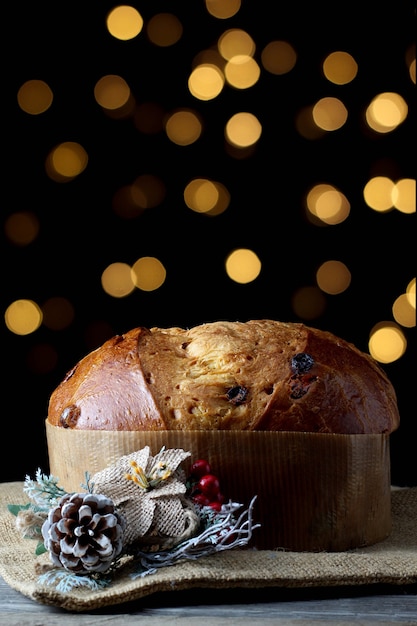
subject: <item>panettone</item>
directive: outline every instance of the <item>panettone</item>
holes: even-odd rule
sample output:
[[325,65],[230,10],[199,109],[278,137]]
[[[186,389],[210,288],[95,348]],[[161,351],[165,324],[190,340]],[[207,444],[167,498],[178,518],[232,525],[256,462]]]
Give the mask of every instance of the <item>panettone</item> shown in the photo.
[[315,551],[339,551],[369,545],[385,539],[391,531],[390,434],[400,425],[395,389],[377,362],[348,342],[332,334],[297,323],[286,323],[267,319],[244,322],[215,321],[190,328],[135,328],[111,339],[79,361],[50,396],[46,425],[50,470],[68,491],[78,491],[86,476],[102,470],[123,456],[149,445],[153,454],[165,447],[190,451],[191,459],[206,458],[221,480],[225,495],[246,506],[256,495],[254,514],[260,525],[252,544],[259,549],[281,549]]
[[136,328],[125,334],[114,337],[86,356],[74,367],[51,395],[48,414],[49,423],[62,428],[104,430],[205,430],[296,431],[326,433],[390,433],[398,427],[399,417],[394,389],[380,366],[368,355],[360,351],[353,345],[327,332],[311,328],[299,323],[286,323],[270,320],[253,320],[245,323],[221,321],[203,324],[190,329],[174,328]]

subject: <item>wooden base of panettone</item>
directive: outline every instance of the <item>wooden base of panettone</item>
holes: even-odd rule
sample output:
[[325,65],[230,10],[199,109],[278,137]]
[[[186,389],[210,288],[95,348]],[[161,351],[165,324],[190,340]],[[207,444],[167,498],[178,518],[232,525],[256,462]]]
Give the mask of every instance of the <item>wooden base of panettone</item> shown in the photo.
[[188,465],[184,462],[184,471],[197,458],[206,458],[219,479],[226,498],[240,503],[246,508],[255,495],[254,522],[262,525],[254,531],[250,546],[260,549],[282,549],[296,551],[342,551],[374,544],[386,538],[391,533],[391,500],[389,435],[348,435],[282,432],[220,431],[103,431],[73,430],[51,426],[46,420],[46,429],[50,469],[50,473],[59,479],[59,484],[68,491],[79,491],[85,482],[85,471],[91,475],[113,463],[120,457],[148,445],[153,456],[163,448],[181,448],[192,453]]

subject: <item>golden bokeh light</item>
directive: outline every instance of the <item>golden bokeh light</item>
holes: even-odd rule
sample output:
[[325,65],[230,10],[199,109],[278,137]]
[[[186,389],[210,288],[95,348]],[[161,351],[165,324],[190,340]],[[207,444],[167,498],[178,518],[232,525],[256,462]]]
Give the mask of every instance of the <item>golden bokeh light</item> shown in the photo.
[[217,192],[217,201],[215,205],[210,209],[203,214],[213,217],[217,216],[223,213],[229,206],[231,198],[230,194],[228,190],[224,184],[217,181],[212,181],[216,188]]
[[416,280],[414,277],[408,284],[406,288],[406,292],[405,292],[411,306],[415,309],[416,307]]
[[191,94],[199,100],[206,101],[214,99],[222,92],[225,82],[225,78],[223,72],[215,65],[206,63],[197,66],[191,73],[188,80],[188,87]]
[[207,213],[215,208],[219,199],[219,192],[215,183],[210,180],[198,178],[190,181],[186,186],[184,190],[184,200],[188,208],[199,213]]
[[[316,218],[322,223],[330,225],[335,225],[344,222],[348,217],[350,213],[350,204],[345,195],[332,185],[321,183],[310,189],[306,197],[307,218],[311,219],[311,217]],[[313,223],[317,224],[317,220],[312,219]]]
[[396,182],[392,189],[392,202],[394,207],[402,213],[411,214],[416,212],[416,179],[404,178]]
[[363,194],[366,204],[372,209],[378,212],[385,212],[389,211],[393,208],[394,182],[389,178],[385,176],[375,176],[368,181],[364,187]]
[[97,102],[103,109],[114,110],[120,109],[128,103],[131,93],[130,87],[121,76],[110,74],[112,75],[107,75],[98,80],[94,88],[94,95]]
[[262,269],[262,264],[257,254],[252,250],[244,248],[233,250],[227,257],[225,263],[226,272],[229,278],[235,282],[242,284],[250,283],[257,279]]
[[406,49],[405,56],[405,63],[408,70],[409,75],[410,79],[415,86],[416,82],[416,45],[415,41]]
[[131,271],[132,281],[138,289],[145,291],[154,291],[161,287],[165,281],[166,277],[166,269],[160,260],[155,257],[146,256],[138,259],[132,266]]
[[198,178],[190,181],[186,186],[184,190],[184,200],[187,207],[196,212],[211,216],[216,216],[221,214],[228,208],[230,201],[230,194],[226,187],[221,182]]
[[20,108],[27,113],[31,115],[38,115],[43,113],[51,107],[53,100],[53,93],[46,81],[33,79],[25,82],[19,89],[17,95],[17,100]]
[[167,118],[165,124],[165,130],[168,137],[175,144],[182,146],[187,146],[192,144],[200,138],[202,131],[202,123],[200,115],[196,112],[191,110],[182,109],[171,113]]
[[263,49],[261,55],[261,61],[265,70],[274,75],[281,75],[289,73],[295,66],[297,61],[297,54],[292,44],[286,41],[275,40],[268,43]]
[[349,288],[351,281],[351,273],[347,266],[343,262],[336,260],[330,260],[321,264],[316,273],[316,280],[319,287],[325,293],[332,295],[336,295],[344,292]]
[[367,123],[372,130],[379,133],[387,133],[391,132],[404,122],[408,114],[408,106],[404,99],[401,95],[394,92],[386,92],[379,94],[373,98],[366,110],[365,117]]
[[246,89],[251,87],[256,84],[260,76],[260,68],[258,64],[251,56],[245,55],[237,55],[228,60],[224,69],[224,73],[227,83],[237,89]]
[[133,39],[139,35],[143,28],[144,21],[142,16],[137,9],[129,5],[118,5],[111,10],[107,15],[106,22],[107,28],[110,34],[115,38],[119,40],[126,41]]
[[48,155],[45,164],[45,168],[48,175],[51,179],[57,182],[67,182],[72,180],[81,174],[87,166],[88,162],[88,155],[84,148],[77,142],[67,141],[55,146]]
[[333,97],[323,97],[313,107],[312,112],[313,120],[318,127],[326,131],[333,131],[338,130],[346,123],[348,116],[348,112],[344,104],[340,99]]
[[354,80],[358,71],[358,65],[352,55],[344,51],[336,51],[329,54],[325,59],[323,63],[323,72],[326,78],[331,82],[338,85],[346,85]]
[[4,227],[6,236],[14,245],[21,246],[26,246],[33,242],[39,234],[40,226],[38,217],[31,211],[19,211],[12,214],[6,218]]
[[41,308],[35,301],[28,299],[18,299],[11,303],[6,309],[4,317],[6,325],[9,331],[17,335],[28,335],[34,333],[41,326],[43,317]]
[[391,363],[401,358],[405,353],[407,346],[407,340],[402,330],[393,322],[385,321],[377,324],[371,329],[368,344],[369,352],[374,359],[383,364]]
[[416,59],[414,58],[410,64],[409,67],[409,73],[411,81],[415,84],[416,84]]
[[417,183],[412,166],[416,77],[415,12],[404,2],[374,12],[349,4],[339,5],[203,0],[191,2],[128,2],[84,2],[81,7],[62,4],[6,2],[4,26],[6,43],[4,95],[3,222],[3,334],[9,380],[5,386],[20,401],[20,389],[28,390],[19,408],[23,416],[42,415],[48,393],[80,357],[134,326],[189,327],[214,319],[271,319],[300,322],[334,333],[374,356],[392,377],[401,403],[402,428],[394,445],[414,440],[408,434],[412,409],[416,330],[416,283],[413,259]]
[[258,142],[262,133],[262,127],[258,119],[254,114],[247,112],[239,112],[231,117],[226,124],[225,129],[225,136],[227,141],[233,146],[240,148],[244,148],[252,146]]
[[241,0],[205,0],[206,8],[209,14],[216,18],[221,19],[228,19],[236,15],[241,7]]
[[134,291],[135,285],[132,278],[130,265],[122,262],[114,262],[105,268],[101,276],[101,284],[104,291],[109,295],[115,298],[122,298],[127,296]]
[[168,47],[174,45],[180,40],[183,33],[183,27],[181,22],[177,16],[171,13],[158,13],[151,17],[146,26],[146,32],[149,39],[155,45],[162,47]]
[[337,190],[333,189],[322,193],[317,199],[315,206],[315,214],[324,223],[332,225],[339,224],[346,220],[350,212],[350,204],[344,194]]
[[238,55],[248,56],[253,57],[255,53],[256,47],[254,40],[249,33],[244,30],[236,28],[226,30],[219,38],[217,44],[220,54],[224,59],[229,60]]
[[399,295],[395,300],[392,308],[393,316],[396,322],[402,326],[408,328],[412,328],[416,326],[416,308],[411,304],[409,299],[406,293]]

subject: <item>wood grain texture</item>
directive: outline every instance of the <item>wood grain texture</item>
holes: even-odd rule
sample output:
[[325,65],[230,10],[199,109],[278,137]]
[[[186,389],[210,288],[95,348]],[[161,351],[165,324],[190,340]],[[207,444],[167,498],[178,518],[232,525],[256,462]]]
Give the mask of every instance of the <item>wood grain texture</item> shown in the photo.
[[0,624],[6,626],[94,626],[99,624],[109,626],[124,626],[137,625],[140,618],[147,624],[156,625],[175,624],[217,626],[224,624],[276,624],[280,626],[304,626],[320,624],[330,624],[341,626],[360,624],[384,626],[398,623],[415,626],[417,622],[417,585],[401,586],[374,585],[363,587],[351,587],[292,590],[288,589],[226,590],[196,590],[152,595],[140,601],[96,610],[86,613],[70,613],[59,608],[37,603],[11,588],[0,577]]

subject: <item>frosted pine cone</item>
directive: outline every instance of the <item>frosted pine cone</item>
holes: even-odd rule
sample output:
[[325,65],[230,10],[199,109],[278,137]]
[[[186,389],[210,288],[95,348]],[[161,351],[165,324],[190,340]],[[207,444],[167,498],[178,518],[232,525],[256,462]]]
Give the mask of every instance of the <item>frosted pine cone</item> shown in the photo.
[[42,533],[45,547],[49,552],[52,563],[58,567],[62,567],[76,574],[83,574],[106,571],[116,557],[120,555],[123,545],[124,520],[115,510],[113,501],[104,495],[87,493],[65,494],[55,507],[49,511],[48,517],[42,525]]

